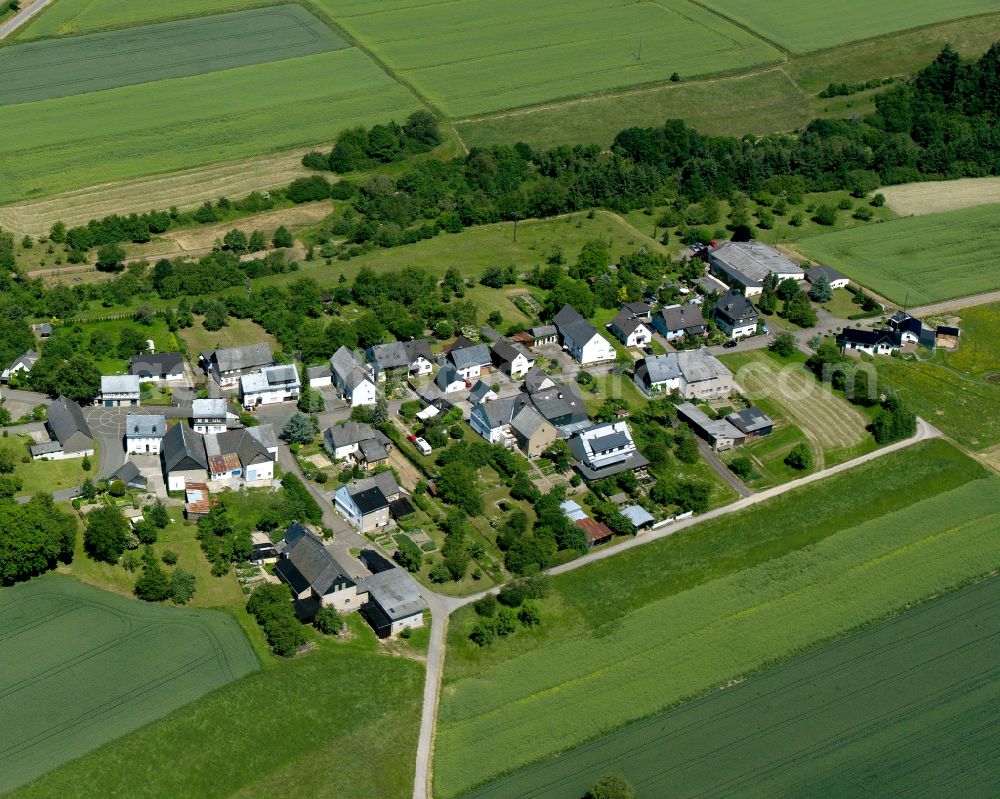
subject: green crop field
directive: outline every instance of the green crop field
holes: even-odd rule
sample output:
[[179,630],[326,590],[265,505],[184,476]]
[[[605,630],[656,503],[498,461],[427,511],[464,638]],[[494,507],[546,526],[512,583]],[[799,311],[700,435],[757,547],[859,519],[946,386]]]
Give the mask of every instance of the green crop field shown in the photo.
[[390,0],[375,7],[367,0],[315,0],[316,4],[383,60],[391,69],[449,115],[467,115],[549,101],[553,99],[667,80],[674,71],[695,75],[738,70],[778,60],[781,54],[768,44],[692,2],[675,0],[636,3],[625,0],[555,0],[541,4],[527,0],[513,0],[500,4],[486,0],[464,0],[458,3],[428,4],[419,0]]
[[737,518],[727,517],[553,579],[553,595],[543,603],[543,623],[536,632],[514,636],[487,650],[478,650],[465,638],[475,618],[472,609],[463,609],[452,620],[434,768],[437,793],[448,798],[506,772],[545,758],[767,666],[929,596],[1000,566],[1000,480],[942,441],[924,443],[746,510]]
[[993,755],[1000,743],[994,713],[1000,698],[1000,675],[995,642],[1000,635],[1000,579],[993,578],[925,605],[699,701],[635,724],[470,794],[477,799],[553,799],[582,795],[604,772],[624,773],[641,797],[764,797],[787,796],[988,796],[1000,781],[1000,764]]
[[937,351],[932,358],[915,359],[877,358],[874,362],[881,377],[896,390],[906,403],[920,415],[962,444],[979,451],[1000,443],[1000,347],[1000,303],[966,309],[960,312],[961,346],[956,352]]
[[155,606],[120,597],[60,576],[50,575],[0,591],[0,715],[4,721],[0,728],[0,792],[8,791],[117,737],[130,732],[223,685],[257,670],[259,661],[234,620],[216,612]]
[[881,224],[815,236],[801,242],[797,248],[814,261],[834,266],[862,285],[899,304],[906,302],[912,307],[999,289],[1000,273],[985,255],[1000,244],[1000,228],[995,224],[1000,205],[986,205],[949,212],[895,220]]
[[4,127],[19,133],[0,142],[0,203],[98,184],[329,141],[344,127],[402,118],[420,107],[419,102],[375,65],[365,54],[353,48],[207,74],[124,87],[45,101],[8,106],[3,109]]
[[204,17],[84,36],[30,43],[0,49],[0,69],[6,77],[0,89],[0,105],[33,102],[123,86],[202,74],[347,48],[349,44],[301,6],[287,5],[235,13]]
[[230,684],[160,720],[61,767],[9,796],[19,799],[90,799],[101,796],[223,799],[296,796],[359,799],[407,797],[412,789],[424,670],[413,658],[382,654],[373,634],[355,613],[349,618],[350,641],[320,640],[315,650],[287,661],[269,658],[265,669]]
[[733,20],[786,49],[799,53],[833,47],[862,39],[868,39],[894,32],[996,11],[996,3],[991,0],[954,0],[945,4],[935,0],[882,0],[876,3],[865,0],[836,0],[810,6],[808,14],[801,14],[802,7],[797,0],[757,0],[751,4],[741,0],[702,0],[704,5]]

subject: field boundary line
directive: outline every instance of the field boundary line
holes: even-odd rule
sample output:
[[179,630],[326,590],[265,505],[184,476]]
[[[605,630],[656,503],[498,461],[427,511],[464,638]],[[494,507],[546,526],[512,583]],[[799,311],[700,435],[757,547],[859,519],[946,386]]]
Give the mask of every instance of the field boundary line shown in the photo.
[[768,37],[718,10],[705,5],[699,0],[688,0],[689,3],[718,18],[742,30],[754,38],[766,43],[788,58],[792,57],[793,53],[790,49],[769,38]]

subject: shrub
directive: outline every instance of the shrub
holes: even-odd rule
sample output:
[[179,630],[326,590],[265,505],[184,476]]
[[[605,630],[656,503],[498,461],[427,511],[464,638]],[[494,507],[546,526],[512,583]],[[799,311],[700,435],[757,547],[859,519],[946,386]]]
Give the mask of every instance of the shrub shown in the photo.
[[322,606],[314,618],[314,625],[319,631],[330,635],[339,634],[346,624],[339,612],[333,606]]
[[525,589],[519,584],[515,583],[504,587],[499,593],[497,598],[499,603],[510,608],[520,607],[523,603],[526,597]]
[[854,211],[853,218],[863,221],[869,221],[873,218],[874,214],[871,208],[864,206],[860,206]]
[[739,455],[729,463],[728,468],[741,479],[745,481],[756,477],[756,471],[750,458],[744,455]]
[[815,213],[813,218],[816,223],[826,226],[831,226],[836,224],[837,220],[837,210],[834,206],[827,204],[823,204],[816,208]]
[[538,605],[532,601],[525,601],[518,613],[518,620],[526,627],[538,626],[541,622],[541,617]]
[[480,620],[473,628],[469,636],[470,639],[480,647],[486,647],[493,643],[495,635],[493,624],[484,620]]
[[784,460],[785,464],[796,470],[803,471],[811,468],[813,461],[812,451],[806,443],[801,443],[793,447]]
[[172,574],[169,581],[170,597],[175,604],[182,605],[190,601],[195,592],[196,579],[193,574],[181,568],[176,568]]
[[167,550],[162,553],[161,558],[164,563],[168,565],[175,565],[178,561],[178,554],[171,550]]
[[171,596],[171,582],[166,573],[153,558],[146,558],[144,564],[142,573],[134,587],[134,593],[140,599],[150,602],[162,602]]
[[290,589],[285,584],[265,583],[254,589],[247,602],[247,609],[262,627],[273,652],[282,657],[291,657],[305,641],[305,636],[301,626],[295,616],[291,601]]
[[498,602],[497,597],[493,594],[488,594],[474,603],[475,612],[480,616],[487,618],[493,618],[497,612],[498,606]]

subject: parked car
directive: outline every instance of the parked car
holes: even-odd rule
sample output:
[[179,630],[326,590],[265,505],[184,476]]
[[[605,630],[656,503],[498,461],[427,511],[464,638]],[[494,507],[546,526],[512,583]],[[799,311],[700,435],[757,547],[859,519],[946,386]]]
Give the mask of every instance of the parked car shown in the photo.
[[766,334],[770,333],[769,332],[767,325],[762,323],[760,326],[761,332],[761,333]]
[[411,443],[415,443],[417,439],[417,438],[414,434],[410,434],[406,437]]
[[651,356],[654,355],[654,351],[652,347],[648,346],[644,346],[646,347],[643,347],[643,352],[647,355]]
[[418,437],[413,442],[416,447],[420,453],[426,456],[430,454],[432,450],[431,446],[423,437]]
[[731,339],[724,342],[723,347],[728,349],[737,347],[738,343],[735,339]]

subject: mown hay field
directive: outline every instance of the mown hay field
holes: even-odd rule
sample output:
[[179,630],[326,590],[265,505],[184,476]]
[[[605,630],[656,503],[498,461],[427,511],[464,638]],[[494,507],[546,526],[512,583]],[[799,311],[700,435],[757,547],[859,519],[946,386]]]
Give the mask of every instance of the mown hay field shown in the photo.
[[19,132],[0,141],[0,203],[229,160],[235,160],[331,140],[342,128],[403,118],[421,107],[419,101],[389,77],[358,49],[352,48],[190,77],[168,80],[7,107],[2,111],[5,129]]
[[374,7],[369,0],[315,0],[315,3],[447,115],[468,115],[544,102],[555,99],[667,80],[674,71],[690,76],[745,69],[781,59],[775,48],[727,21],[686,0],[658,0],[642,3],[618,0],[555,0],[541,4],[527,0],[497,3],[486,0],[463,0],[457,3],[428,4],[419,0],[389,0]]
[[944,181],[928,181],[883,187],[879,191],[886,197],[887,205],[900,216],[914,216],[951,211],[973,206],[1000,203],[1000,177],[983,177],[979,178],[966,178]]
[[202,74],[348,48],[350,44],[301,6],[287,5],[137,27],[105,33],[22,44],[0,49],[0,67],[5,77],[0,89],[0,106],[45,100],[130,85]]
[[786,49],[800,53],[828,48],[903,30],[996,11],[996,3],[991,0],[953,0],[947,4],[936,0],[882,0],[876,3],[865,0],[832,0],[826,3],[810,5],[808,14],[802,14],[802,4],[796,0],[758,0],[750,4],[743,0],[704,0],[703,4],[724,16],[738,22],[758,34]]
[[948,212],[895,220],[880,224],[814,236],[799,242],[797,248],[814,261],[835,267],[862,285],[899,304],[907,303],[911,307],[1000,289],[1000,275],[989,255],[1000,245],[1000,228],[995,224],[1000,205],[985,205]]
[[[450,673],[441,701],[434,773],[437,792],[449,798],[494,777],[562,751],[794,655],[810,647],[997,567],[1000,557],[1000,480],[943,442],[930,442],[790,493],[731,518],[715,521],[624,555],[555,578],[553,597],[545,601],[544,627],[566,618],[571,634],[513,636],[509,647],[480,655],[461,641],[475,619],[461,614],[453,620],[448,666]],[[885,492],[873,487],[883,475],[895,487]],[[904,478],[911,467],[913,482]]]
[[8,791],[117,737],[126,734],[227,683],[255,671],[259,665],[252,648],[234,620],[217,612],[155,606],[114,595],[60,576],[50,575],[0,591],[0,715],[5,721],[0,727],[0,792]]
[[994,710],[1000,699],[1000,675],[995,642],[1000,635],[1000,578],[993,578],[929,603],[706,698],[637,723],[472,793],[469,799],[499,799],[512,796],[547,799],[582,795],[604,772],[624,773],[641,797],[760,797],[791,796],[838,797],[856,795],[860,784],[868,796],[989,796],[1000,779],[1000,765],[993,755],[999,743]]

